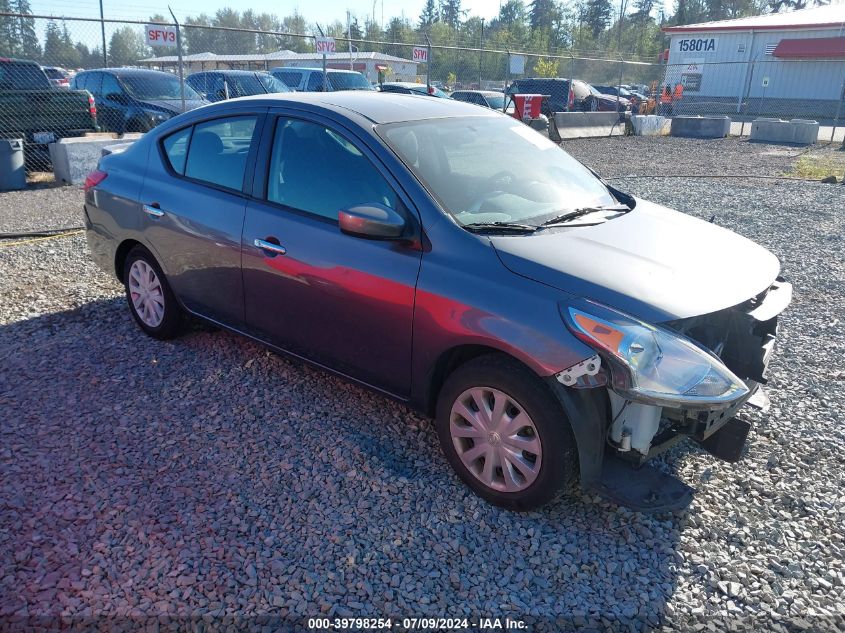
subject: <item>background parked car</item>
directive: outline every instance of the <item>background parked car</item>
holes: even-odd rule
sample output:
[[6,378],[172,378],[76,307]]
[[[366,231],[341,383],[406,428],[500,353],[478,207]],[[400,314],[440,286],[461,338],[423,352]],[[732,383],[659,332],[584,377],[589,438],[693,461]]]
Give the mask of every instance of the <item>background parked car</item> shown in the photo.
[[630,108],[630,103],[628,99],[624,97],[607,94],[590,84],[585,84],[590,91],[591,96],[586,98],[586,102],[590,111],[616,111],[623,112]]
[[66,70],[60,67],[46,66],[41,66],[42,69],[54,87],[65,88],[69,88],[70,80],[70,73]]
[[[172,74],[153,70],[125,68],[109,68],[78,73],[71,81],[71,88],[88,90],[94,97],[100,124],[103,130],[122,134],[126,132],[145,132],[181,112],[181,87],[179,79]],[[206,103],[196,91],[186,84],[184,88],[185,108],[191,110]]]
[[[543,102],[542,113],[550,117],[554,112],[577,111],[616,111],[617,105],[616,98],[604,95],[587,83],[580,80],[573,80],[570,87],[570,80],[562,78],[529,78],[514,81],[508,89],[507,94],[542,94],[551,97]],[[620,107],[623,111],[629,107],[627,100],[621,100]]]
[[268,73],[251,71],[231,70],[223,71],[209,71],[194,73],[187,77],[185,81],[190,86],[207,101],[214,102],[232,98],[261,94],[284,92],[293,92],[288,86]]
[[469,90],[454,91],[450,96],[454,99],[487,107],[501,111],[504,109],[505,101],[505,97],[504,93],[495,91]]
[[294,91],[315,92],[322,92],[325,84],[327,91],[366,90],[374,89],[363,74],[355,71],[338,69],[327,69],[325,81],[322,69],[290,67],[279,67],[271,70],[270,74],[278,79]]
[[48,169],[50,164],[47,145],[61,138],[79,136],[97,130],[97,113],[94,100],[88,93],[78,90],[59,90],[55,88],[39,65],[34,61],[0,58],[0,138],[23,138],[25,142],[25,156],[29,166],[36,169]]
[[409,82],[385,82],[380,85],[380,91],[384,92],[408,94],[417,94],[427,96],[431,96],[439,98],[449,98],[449,95],[432,85],[430,88],[425,84]]

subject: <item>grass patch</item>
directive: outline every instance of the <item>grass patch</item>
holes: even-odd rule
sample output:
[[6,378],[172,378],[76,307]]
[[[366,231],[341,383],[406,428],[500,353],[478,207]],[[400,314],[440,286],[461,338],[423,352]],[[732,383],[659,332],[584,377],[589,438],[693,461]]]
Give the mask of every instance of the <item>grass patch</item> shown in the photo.
[[845,153],[838,155],[827,155],[823,156],[808,154],[801,156],[794,164],[791,171],[788,175],[811,179],[822,179],[831,176],[835,176],[837,180],[841,180],[845,174]]

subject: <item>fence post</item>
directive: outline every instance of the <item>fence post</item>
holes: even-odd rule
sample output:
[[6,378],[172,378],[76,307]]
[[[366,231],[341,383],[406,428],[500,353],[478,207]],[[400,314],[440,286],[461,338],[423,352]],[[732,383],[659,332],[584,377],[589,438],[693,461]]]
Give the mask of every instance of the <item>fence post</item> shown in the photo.
[[99,0],[100,19],[101,31],[102,52],[103,60],[104,67],[108,67],[107,56],[107,52],[105,30],[105,26],[103,6],[103,0]]
[[[511,53],[508,49],[506,52],[506,69],[504,89],[503,91],[507,97],[508,88],[510,83],[510,71],[511,65],[510,61],[511,57]],[[507,112],[508,101],[506,97],[503,101],[503,112]]]
[[426,73],[426,77],[427,93],[431,94],[431,76],[432,56],[432,52],[431,50],[432,46],[431,41],[427,32],[425,35],[427,51]]
[[[837,102],[837,107],[833,127],[831,134],[830,143],[834,142],[836,130],[838,126],[838,123],[840,115],[842,102],[845,97],[845,79],[843,79],[840,93],[840,97]],[[843,140],[843,147],[845,147],[845,140]]]
[[750,75],[747,82],[744,87],[743,93],[740,97],[741,101],[744,102],[742,107],[743,113],[743,119],[741,123],[740,140],[744,134],[745,116],[747,116],[749,104],[751,87],[753,83],[756,66],[756,58],[751,64],[750,71]]
[[[574,56],[570,48],[569,54],[570,58],[569,86],[569,92],[572,92],[574,90],[573,86],[574,74]],[[569,93],[566,96],[566,104],[565,111],[569,112]]]
[[168,8],[176,26],[177,47],[178,65],[180,84],[181,111],[184,113],[186,111],[185,98],[185,89],[183,63],[182,47],[181,42],[181,30],[180,25],[169,5]]
[[[619,81],[616,88],[616,107],[617,113],[619,113],[621,85],[623,79],[624,63],[624,59],[620,51],[619,55],[620,58]],[[620,29],[621,32],[621,26]]]

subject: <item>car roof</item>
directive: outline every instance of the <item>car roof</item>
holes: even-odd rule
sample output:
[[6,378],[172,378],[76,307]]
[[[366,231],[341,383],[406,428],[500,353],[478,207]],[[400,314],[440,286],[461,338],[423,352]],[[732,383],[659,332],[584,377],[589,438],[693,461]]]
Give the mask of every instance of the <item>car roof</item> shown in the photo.
[[119,68],[98,68],[83,72],[102,72],[112,74],[118,76],[123,76],[136,74],[141,75],[155,74],[156,75],[165,75],[178,78],[174,74],[151,69],[133,68]]
[[504,94],[500,92],[491,90],[487,90],[461,89],[462,90],[457,90],[452,93],[467,93],[478,94],[484,96],[504,96]]
[[254,75],[257,73],[264,73],[264,71],[243,70],[222,69],[218,70],[209,70],[192,73],[187,77],[203,74],[214,74],[237,75],[241,76],[250,75]]
[[382,85],[394,86],[411,88],[412,87],[418,87],[427,88],[426,84],[411,82],[383,82]]
[[[270,70],[273,71],[302,71],[323,72],[322,68],[304,67],[299,67],[289,66],[287,67],[275,67]],[[362,74],[357,71],[345,69],[326,68],[327,73]]]
[[[237,99],[240,104],[256,105],[256,101],[265,106],[293,105],[309,109],[326,108],[347,117],[351,112],[377,124],[401,122],[440,118],[472,116],[499,116],[495,111],[484,109],[472,104],[449,99],[433,99],[429,96],[367,91],[334,91],[332,92],[309,92],[277,93],[244,97]],[[203,107],[205,112],[219,104]],[[238,105],[233,102],[220,102],[224,104]]]

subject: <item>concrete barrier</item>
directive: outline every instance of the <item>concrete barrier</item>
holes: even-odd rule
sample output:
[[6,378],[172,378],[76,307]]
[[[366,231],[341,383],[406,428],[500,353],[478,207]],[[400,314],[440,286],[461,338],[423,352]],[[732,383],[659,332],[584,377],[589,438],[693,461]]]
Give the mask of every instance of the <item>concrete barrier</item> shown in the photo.
[[752,121],[750,139],[754,141],[797,144],[813,144],[817,142],[819,131],[819,123],[815,121],[799,119],[786,120],[762,118]]
[[656,115],[632,115],[631,119],[634,135],[639,136],[660,136],[669,134],[669,119],[665,117]]
[[620,121],[619,114],[612,112],[559,112],[554,114],[554,118],[558,134],[563,139],[568,139],[588,137],[602,137],[614,134],[624,135],[624,123]]
[[65,138],[49,145],[49,151],[55,177],[57,181],[67,184],[79,184],[83,183],[87,174],[95,169],[99,160],[103,148],[117,144],[137,140],[142,134],[125,134],[121,139],[116,139],[109,136],[97,135],[75,138]]
[[672,118],[671,125],[671,136],[709,139],[723,138],[729,135],[731,120],[728,116],[717,117],[695,116],[677,116]]

